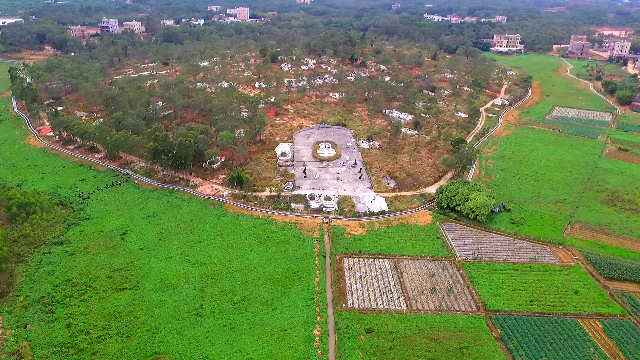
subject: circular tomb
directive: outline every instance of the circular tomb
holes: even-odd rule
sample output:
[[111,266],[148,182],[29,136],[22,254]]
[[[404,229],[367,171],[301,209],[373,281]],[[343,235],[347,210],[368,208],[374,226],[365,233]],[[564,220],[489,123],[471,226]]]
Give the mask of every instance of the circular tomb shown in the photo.
[[341,154],[340,148],[338,146],[335,142],[327,140],[318,141],[314,143],[312,151],[313,157],[319,160],[326,161],[332,161],[340,158]]

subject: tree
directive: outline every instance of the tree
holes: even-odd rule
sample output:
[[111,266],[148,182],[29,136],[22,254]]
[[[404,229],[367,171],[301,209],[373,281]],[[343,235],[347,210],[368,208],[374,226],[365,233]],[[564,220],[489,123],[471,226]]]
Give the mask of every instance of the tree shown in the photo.
[[610,80],[602,80],[601,83],[605,91],[610,94],[615,94],[618,89],[618,85],[616,81]]
[[617,102],[621,105],[630,105],[633,100],[635,96],[635,93],[628,90],[621,90],[616,93],[616,98]]
[[227,150],[233,144],[235,140],[235,135],[228,131],[224,131],[219,134],[217,138],[216,143],[222,150]]
[[250,187],[251,183],[251,178],[245,173],[243,168],[236,168],[229,173],[227,177],[227,183],[230,187],[242,189],[246,189]]
[[438,208],[446,210],[451,210],[459,212],[468,218],[477,220],[480,222],[486,222],[492,210],[495,206],[496,201],[492,193],[481,184],[464,180],[452,180],[437,189],[435,197]]

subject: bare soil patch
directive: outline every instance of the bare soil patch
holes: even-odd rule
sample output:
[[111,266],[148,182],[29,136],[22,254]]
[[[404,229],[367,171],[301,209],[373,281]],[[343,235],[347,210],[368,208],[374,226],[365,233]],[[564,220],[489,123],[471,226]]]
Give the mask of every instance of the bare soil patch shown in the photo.
[[529,99],[516,109],[510,111],[504,116],[502,121],[502,125],[493,135],[500,137],[504,137],[508,135],[514,131],[516,126],[519,121],[518,117],[521,110],[532,106],[537,103],[540,99],[542,90],[540,82],[533,82],[531,91],[531,95]]
[[577,259],[575,259],[573,253],[572,253],[568,250],[567,249],[555,246],[549,246],[550,250],[554,253],[561,263],[566,264],[573,264],[577,263]]
[[602,325],[598,319],[577,319],[578,321],[610,359],[615,360],[624,360],[625,358],[621,352],[612,340],[605,333]]
[[425,226],[431,223],[433,219],[431,215],[428,211],[420,211],[413,213],[399,216],[384,220],[358,221],[333,221],[332,224],[342,227],[346,229],[344,236],[346,237],[350,237],[354,235],[358,235],[365,234],[367,231],[404,224],[415,224],[421,226]]
[[578,227],[581,226],[586,226],[582,224],[577,224],[570,227],[569,234],[572,236],[584,239],[590,240],[615,246],[623,247],[633,251],[640,251],[640,240],[605,234]]
[[640,284],[633,283],[629,282],[616,281],[603,279],[603,283],[612,289],[617,292],[631,292],[640,293]]
[[640,164],[640,155],[632,152],[627,151],[623,151],[613,148],[608,143],[603,153],[603,156],[611,158],[622,161],[629,162],[635,164]]

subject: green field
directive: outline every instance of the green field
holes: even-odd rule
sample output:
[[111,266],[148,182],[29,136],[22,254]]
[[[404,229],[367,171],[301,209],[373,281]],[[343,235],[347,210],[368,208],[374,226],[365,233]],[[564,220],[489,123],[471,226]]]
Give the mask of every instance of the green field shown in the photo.
[[10,88],[11,84],[8,74],[8,69],[12,66],[16,66],[15,64],[3,62],[0,62],[0,95],[5,93]]
[[636,251],[629,250],[625,248],[606,244],[590,240],[583,239],[572,237],[565,240],[565,245],[572,246],[605,254],[619,257],[627,259],[636,260],[640,261],[640,252]]
[[80,192],[88,193],[122,178],[113,172],[101,170],[23,143],[27,133],[18,116],[8,116],[9,98],[3,98],[0,124],[0,183],[25,189],[37,189],[56,198],[67,198],[75,211],[75,223],[67,233],[44,246],[17,268],[21,282],[1,309],[3,328],[12,330],[2,351],[11,354],[24,340],[28,341],[36,359],[90,358],[103,359],[148,359],[165,355],[169,358],[309,358],[317,356],[312,332],[316,323],[314,279],[313,239],[300,233],[295,227],[249,216],[229,213],[217,204],[169,191],[139,187],[132,182],[96,192],[84,201],[75,196]]
[[434,359],[445,360],[476,359],[480,360],[507,359],[498,344],[491,335],[482,317],[474,316],[403,314],[399,315],[385,314],[363,314],[340,311],[336,312],[336,331],[338,335],[337,348],[337,359]]
[[629,293],[619,293],[618,295],[626,305],[630,307],[632,311],[636,318],[640,319],[640,300],[633,295],[635,294]]
[[608,337],[611,338],[627,360],[640,360],[640,329],[629,320],[609,319],[601,319],[600,322],[603,326],[603,328]]
[[332,242],[332,252],[336,254],[347,253],[379,253],[399,255],[440,256],[450,256],[452,255],[446,248],[439,234],[440,231],[437,224],[439,217],[434,217],[433,221],[427,226],[420,226],[413,224],[400,225],[389,227],[384,227],[377,230],[369,230],[366,234],[344,237],[345,229],[341,227],[333,227],[331,236]]
[[571,313],[624,315],[626,311],[616,304],[591,276],[578,265],[569,267],[541,264],[507,264],[485,263],[464,263],[464,268],[488,310],[514,311],[544,313]]
[[503,56],[490,53],[483,53],[488,57],[494,59],[502,66],[533,76],[533,82],[541,82],[541,95],[538,103],[521,111],[520,117],[529,120],[542,120],[551,110],[554,105],[599,110],[607,110],[611,105],[582,86],[587,86],[575,79],[559,76],[567,72],[559,69],[565,64],[558,58],[550,55],[532,54],[513,56]]
[[581,252],[589,261],[600,275],[605,278],[618,281],[634,282],[640,284],[640,261],[633,260],[607,255],[601,253],[585,250]]
[[528,360],[552,359],[557,360],[571,360],[604,359],[608,358],[576,319],[564,318],[530,317],[520,316],[495,316],[491,318],[501,332],[501,338],[515,359]]
[[509,136],[502,138],[492,138],[487,146],[493,149],[490,155],[481,154],[481,163],[492,162],[483,166],[485,183],[493,190],[498,201],[512,208],[511,212],[497,214],[490,220],[489,225],[522,234],[563,241],[563,229],[568,223],[584,222],[617,235],[640,237],[640,217],[636,216],[640,198],[640,182],[630,179],[640,179],[640,166],[600,156],[606,144],[585,138],[568,136],[545,130],[518,127]]

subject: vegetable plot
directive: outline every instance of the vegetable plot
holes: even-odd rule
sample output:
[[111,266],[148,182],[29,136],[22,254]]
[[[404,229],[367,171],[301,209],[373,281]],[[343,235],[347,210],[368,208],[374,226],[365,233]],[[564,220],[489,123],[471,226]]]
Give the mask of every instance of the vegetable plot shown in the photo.
[[492,316],[493,323],[501,330],[501,338],[515,359],[530,360],[551,359],[558,360],[595,359],[608,359],[605,354],[576,319],[566,318],[530,317],[505,315],[505,316]]
[[446,261],[414,260],[398,259],[398,265],[408,295],[409,305],[413,310],[426,311],[476,312],[477,308],[472,296],[471,291],[463,279],[453,262]]
[[630,293],[619,293],[618,295],[626,305],[630,307],[633,313],[636,317],[640,319],[640,301],[637,297]]
[[584,255],[595,268],[599,274],[608,279],[620,281],[626,281],[640,283],[640,262],[628,259],[621,258],[591,251],[583,250],[582,252]]
[[559,263],[560,261],[552,251],[546,246],[515,239],[510,237],[476,229],[452,222],[444,222],[440,224],[447,237],[451,243],[457,255],[464,260],[492,261],[515,262],[550,263]]
[[344,260],[345,283],[347,295],[347,303],[349,308],[368,309],[382,309],[403,310],[407,309],[406,301],[402,292],[398,275],[392,259],[352,258],[345,257]]
[[566,107],[559,107],[555,106],[552,110],[545,118],[545,119],[563,123],[573,124],[599,128],[607,128],[613,119],[613,114],[607,112],[583,109],[570,108]]
[[612,339],[627,360],[640,360],[640,329],[629,320],[609,319],[601,319],[600,321],[607,336]]

